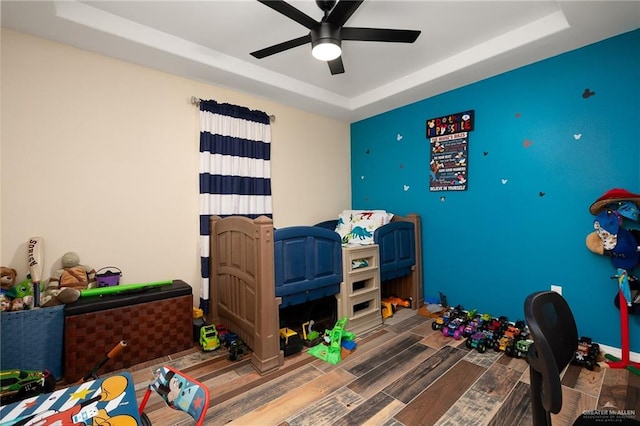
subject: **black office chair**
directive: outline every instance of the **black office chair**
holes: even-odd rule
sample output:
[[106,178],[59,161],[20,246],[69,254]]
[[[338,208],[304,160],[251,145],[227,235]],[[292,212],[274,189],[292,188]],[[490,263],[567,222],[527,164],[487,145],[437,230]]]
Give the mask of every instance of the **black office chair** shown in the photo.
[[[562,406],[562,391],[560,373],[571,361],[577,348],[578,338],[576,323],[570,308],[564,298],[556,292],[548,291],[541,291],[529,295],[524,302],[525,319],[529,327],[530,333],[534,342],[529,348],[527,359],[529,364],[530,378],[530,392],[533,422],[533,426],[551,426],[551,413],[558,414]],[[583,414],[575,421],[573,425],[602,425],[602,419],[595,419]],[[617,426],[640,425],[640,421],[627,417],[615,418]]]

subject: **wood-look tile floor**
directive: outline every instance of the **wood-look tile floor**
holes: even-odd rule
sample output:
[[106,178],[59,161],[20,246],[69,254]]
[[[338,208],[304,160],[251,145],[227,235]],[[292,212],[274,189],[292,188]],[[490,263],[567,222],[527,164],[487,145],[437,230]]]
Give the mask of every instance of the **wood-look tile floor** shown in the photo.
[[[228,361],[226,349],[204,353],[197,348],[126,369],[133,374],[139,398],[143,395],[156,367],[167,363],[203,382],[210,390],[211,402],[205,421],[206,425],[377,425],[485,425],[498,426],[531,425],[528,364],[523,360],[490,350],[483,354],[467,349],[463,340],[457,341],[431,329],[431,319],[407,309],[400,311],[381,326],[357,336],[357,349],[336,365],[329,364],[303,352],[286,358],[283,366],[275,373],[261,377],[251,366],[248,355],[238,362]],[[563,409],[552,418],[555,426],[571,425],[577,416],[586,410],[600,409],[635,410],[635,416],[640,420],[640,377],[626,370],[598,367],[593,371],[570,365],[563,377]],[[154,394],[145,411],[154,425],[186,425],[194,423],[185,413],[170,409]]]

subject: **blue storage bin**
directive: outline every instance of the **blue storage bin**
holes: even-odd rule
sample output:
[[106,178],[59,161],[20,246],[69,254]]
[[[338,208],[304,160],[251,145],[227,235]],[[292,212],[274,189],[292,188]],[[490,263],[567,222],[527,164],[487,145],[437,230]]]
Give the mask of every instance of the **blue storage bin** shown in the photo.
[[59,381],[63,375],[62,355],[64,320],[64,305],[59,306],[12,312],[1,312],[0,317],[0,331],[1,335],[0,354],[0,370],[7,370],[14,369],[43,371],[48,370]]

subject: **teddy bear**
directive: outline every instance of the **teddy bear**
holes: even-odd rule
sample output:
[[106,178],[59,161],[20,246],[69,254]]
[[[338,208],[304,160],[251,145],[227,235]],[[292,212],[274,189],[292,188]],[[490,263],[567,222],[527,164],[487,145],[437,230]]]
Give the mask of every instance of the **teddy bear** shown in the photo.
[[74,252],[66,252],[61,259],[62,268],[57,270],[55,274],[50,278],[46,287],[42,293],[41,306],[46,307],[75,302],[79,298],[81,290],[96,287],[96,271],[92,268],[88,266],[80,264],[80,260],[78,254]]
[[6,311],[10,310],[11,306],[11,300],[7,293],[11,289],[15,286],[17,275],[17,271],[12,268],[2,266],[0,273],[1,276],[0,281],[0,311]]
[[1,274],[0,297],[0,311],[16,311],[25,309],[25,301],[23,298],[24,294],[18,294],[20,285],[16,285],[17,272],[14,268],[4,267],[0,267],[1,269],[0,276]]
[[2,266],[0,272],[1,277],[0,280],[0,293],[5,293],[15,285],[17,277],[17,271],[12,268]]

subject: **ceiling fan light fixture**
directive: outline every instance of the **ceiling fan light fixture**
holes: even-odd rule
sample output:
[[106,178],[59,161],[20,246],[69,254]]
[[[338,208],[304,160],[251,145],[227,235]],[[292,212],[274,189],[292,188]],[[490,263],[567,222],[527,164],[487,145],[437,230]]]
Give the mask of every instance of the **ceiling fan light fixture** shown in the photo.
[[337,58],[341,55],[341,49],[340,45],[335,43],[335,41],[326,40],[322,40],[313,46],[312,51],[312,55],[317,59],[323,61],[329,61],[333,60]]
[[340,28],[326,22],[322,22],[319,26],[311,31],[312,47],[312,55],[317,59],[323,61],[330,61],[340,57],[341,51]]

